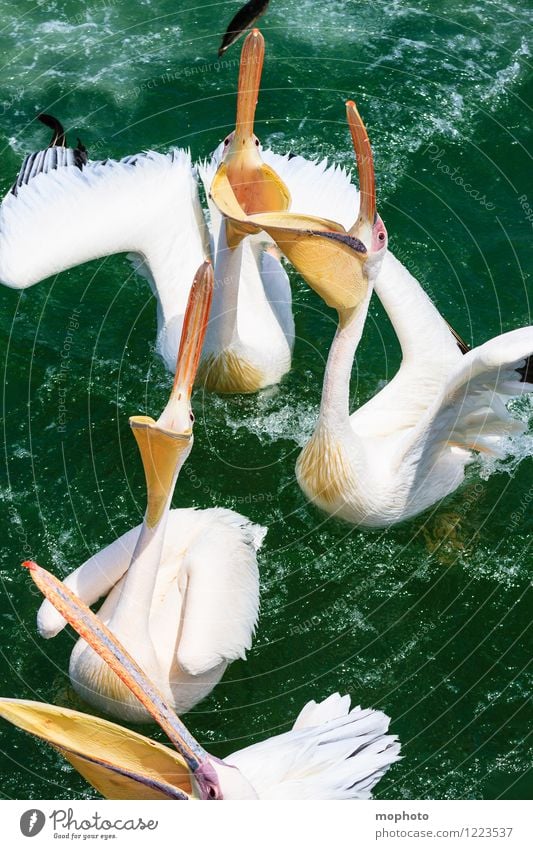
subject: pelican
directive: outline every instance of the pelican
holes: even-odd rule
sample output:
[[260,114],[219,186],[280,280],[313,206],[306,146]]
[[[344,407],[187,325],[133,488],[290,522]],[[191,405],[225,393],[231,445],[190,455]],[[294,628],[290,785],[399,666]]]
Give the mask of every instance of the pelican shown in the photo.
[[[185,317],[173,389],[167,405],[157,421],[147,416],[131,416],[130,423],[142,457],[147,489],[147,507],[143,523],[124,534],[69,575],[65,582],[89,605],[105,597],[98,616],[114,631],[147,674],[155,681],[169,704],[180,713],[188,710],[210,692],[233,659],[243,658],[250,645],[258,614],[258,574],[256,554],[266,530],[233,511],[217,508],[202,510],[169,508],[178,475],[193,445],[193,418],[190,401],[212,295],[213,273],[210,263],[205,261],[195,276]],[[70,676],[74,688],[88,703],[110,714],[132,722],[147,720],[149,715],[83,639],[78,640],[70,659]],[[54,637],[67,623],[46,599],[38,612],[38,630],[44,638]]]
[[24,563],[38,587],[57,610],[92,648],[120,681],[160,726],[173,744],[174,750],[111,722],[68,709],[37,702],[0,698],[0,717],[52,744],[104,797],[116,799],[225,799],[369,799],[375,785],[392,764],[399,759],[400,745],[395,736],[387,734],[390,719],[380,711],[350,708],[350,698],[334,693],[321,702],[309,701],[298,716],[291,730],[236,752],[221,760],[211,755],[197,742],[170,708],[163,695],[105,624],[67,587],[31,560]]
[[[207,227],[198,192],[197,172],[188,151],[176,149],[167,154],[150,151],[116,160],[91,161],[83,144],[68,148],[65,130],[58,120],[48,115],[38,117],[53,131],[49,148],[27,156],[15,183],[0,206],[0,281],[14,289],[24,289],[50,276],[94,259],[125,252],[139,274],[148,280],[157,301],[157,350],[169,371],[174,371],[187,299],[194,273],[205,258],[214,257],[215,291],[212,315],[202,357],[201,377],[208,389],[219,392],[253,392],[280,381],[291,365],[294,331],[290,284],[272,240],[263,235],[244,240],[236,249],[228,250],[219,214],[211,203],[211,233]],[[264,151],[252,131],[264,57],[264,39],[257,29],[248,35],[242,49],[237,98],[236,129],[219,147],[211,161],[197,166],[207,192],[222,157],[227,162],[233,187],[248,211],[276,211],[290,207],[295,211],[328,216],[337,208],[335,198],[350,182],[344,169],[287,155]]]
[[[373,155],[364,125],[353,101],[347,102],[347,115],[358,166],[361,190],[359,210],[354,224],[347,230],[337,222],[286,213],[248,214],[233,189],[223,162],[214,178],[210,196],[226,217],[232,245],[249,233],[264,229],[315,290],[338,312],[339,323],[326,366],[320,410],[314,433],[297,460],[296,475],[304,494],[324,511],[365,528],[385,527],[418,515],[454,491],[463,481],[466,467],[478,451],[497,456],[505,454],[505,435],[524,430],[524,424],[513,418],[506,406],[508,399],[533,390],[533,327],[524,327],[499,336],[471,350],[464,346],[417,282],[387,250],[387,231],[376,209]],[[350,379],[354,357],[361,338],[373,289],[377,292],[394,327],[402,349],[402,365],[393,379],[367,403],[350,413]]]
[[216,175],[222,165],[239,204],[248,214],[282,212],[290,209],[292,213],[327,216],[336,214],[339,194],[345,196],[351,185],[349,176],[344,169],[290,154],[282,155],[263,149],[254,131],[255,114],[265,54],[265,40],[257,28],[245,38],[241,56],[235,129],[216,150],[210,161],[199,162],[198,169],[209,202],[211,241],[211,252],[215,259],[215,289],[212,312],[205,342],[199,376],[208,389],[219,392],[253,392],[279,382],[290,369],[295,334],[289,278],[280,262],[280,251],[265,231],[256,231],[245,238],[234,239],[228,222],[211,200],[211,189]]

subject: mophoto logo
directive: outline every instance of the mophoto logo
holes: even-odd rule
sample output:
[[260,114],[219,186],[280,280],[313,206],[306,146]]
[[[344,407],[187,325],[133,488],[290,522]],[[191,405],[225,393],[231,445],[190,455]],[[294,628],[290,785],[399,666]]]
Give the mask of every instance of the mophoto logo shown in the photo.
[[20,819],[20,829],[23,835],[27,837],[33,837],[39,834],[45,825],[46,819],[45,815],[40,809],[30,809],[23,813]]

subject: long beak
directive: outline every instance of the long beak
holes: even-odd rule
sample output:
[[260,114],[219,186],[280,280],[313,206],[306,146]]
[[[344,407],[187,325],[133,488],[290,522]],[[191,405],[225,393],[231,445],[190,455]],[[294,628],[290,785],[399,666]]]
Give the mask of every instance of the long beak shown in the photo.
[[107,799],[170,799],[187,800],[198,797],[188,766],[175,750],[119,725],[100,718],[63,707],[34,701],[0,698],[0,716],[25,732],[30,733],[51,745],[94,787]]
[[163,730],[182,757],[190,771],[202,797],[206,799],[221,798],[221,792],[216,774],[209,762],[208,754],[191,735],[178,717],[166,703],[156,687],[104,623],[73,593],[60,581],[33,561],[27,561],[22,564],[28,569],[33,580],[43,594],[120,679],[128,687]]
[[[265,52],[264,38],[258,29],[254,29],[245,39],[242,50],[238,85],[236,127],[232,143],[226,152],[222,166],[227,172],[228,178],[240,205],[246,213],[283,210],[288,209],[291,202],[290,192],[278,175],[268,166],[263,163],[254,134],[254,122]],[[244,232],[238,236],[228,233],[228,245],[233,248],[244,237]]]
[[211,197],[218,209],[226,218],[228,225],[227,232],[236,234],[236,238],[263,230],[274,240],[280,249],[313,289],[322,297],[327,304],[341,312],[355,308],[363,298],[367,285],[362,274],[362,265],[367,255],[365,245],[336,222],[309,216],[283,212],[271,212],[249,215],[241,207],[222,163],[216,174],[211,187]]
[[245,39],[241,54],[239,74],[236,123],[235,135],[241,145],[243,140],[247,141],[252,138],[254,131],[254,122],[265,55],[265,41],[259,29],[254,29]]
[[214,274],[211,262],[207,259],[200,267],[196,273],[191,289],[184,318],[173,387],[169,401],[158,421],[161,426],[172,427],[176,425],[177,406],[183,407],[184,402],[189,405],[196,376],[207,327],[214,289]]
[[173,388],[168,403],[157,421],[147,415],[130,417],[129,422],[138,445],[144,468],[147,490],[147,506],[146,521],[149,527],[154,527],[161,518],[171,495],[175,483],[179,459],[182,453],[190,447],[192,438],[192,424],[190,418],[190,401],[206,331],[214,286],[214,275],[211,263],[207,260],[197,271],[192,286],[184,319]]
[[364,236],[368,236],[368,229],[373,227],[376,217],[376,207],[375,176],[372,149],[365,126],[354,102],[349,100],[346,104],[347,119],[351,135],[358,169],[360,189],[360,206],[358,219],[350,231],[351,235],[356,235],[369,245]]

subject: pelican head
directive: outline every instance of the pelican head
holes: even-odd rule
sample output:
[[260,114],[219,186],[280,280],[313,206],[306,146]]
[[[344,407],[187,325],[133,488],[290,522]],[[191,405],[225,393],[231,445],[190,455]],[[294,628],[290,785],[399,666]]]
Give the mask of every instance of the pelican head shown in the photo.
[[286,210],[290,205],[290,194],[284,183],[273,170],[262,162],[260,142],[254,132],[254,122],[265,52],[264,38],[258,29],[254,29],[246,38],[242,49],[238,85],[236,121],[235,129],[224,141],[222,160],[220,167],[229,181],[239,205],[246,214],[271,211]]
[[386,251],[387,235],[383,222],[376,212],[375,183],[372,152],[365,126],[353,102],[347,104],[348,123],[352,134],[361,188],[361,201],[357,220],[349,232],[339,222],[278,210],[266,209],[262,212],[250,213],[244,208],[224,162],[220,166],[213,180],[210,195],[215,204],[227,220],[228,245],[232,247],[245,235],[264,231],[274,240],[281,251],[329,306],[336,309],[341,317],[351,314],[364,301],[370,284],[374,280]]
[[184,319],[173,388],[168,403],[157,421],[148,416],[132,416],[129,421],[141,454],[146,480],[148,497],[147,522],[151,528],[159,521],[170,498],[179,472],[191,451],[193,443],[193,428],[194,418],[191,407],[191,396],[206,331],[214,284],[212,264],[206,260],[196,273],[192,286]]

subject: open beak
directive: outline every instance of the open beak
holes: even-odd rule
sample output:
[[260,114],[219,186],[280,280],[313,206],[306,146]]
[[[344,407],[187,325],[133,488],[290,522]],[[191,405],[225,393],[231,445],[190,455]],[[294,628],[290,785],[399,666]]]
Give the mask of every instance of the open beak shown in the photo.
[[376,219],[376,207],[375,176],[372,149],[365,126],[354,102],[349,100],[346,104],[347,119],[352,139],[358,169],[360,190],[360,207],[358,217],[349,234],[356,236],[369,248],[371,242],[372,228]]
[[104,797],[110,799],[174,799],[185,800],[198,798],[187,765],[178,753],[168,747],[112,722],[63,707],[35,701],[0,698],[0,717],[51,745]]
[[[236,127],[232,142],[226,152],[220,167],[227,177],[240,207],[248,214],[259,212],[285,210],[289,208],[291,201],[289,190],[273,169],[263,163],[254,132],[254,121],[264,60],[265,46],[264,39],[259,30],[255,29],[245,39],[242,50],[238,85]],[[235,247],[247,232],[234,233],[230,232],[228,236],[228,246]]]
[[[178,755],[148,739],[112,723],[76,712],[37,703],[3,700],[0,704],[0,715],[55,745],[92,784],[107,795],[110,789],[116,793],[119,781],[122,795],[109,798],[191,798],[212,799],[221,798],[220,786],[207,752],[199,745],[165,701],[155,686],[103,622],[73,593],[58,579],[32,561],[22,564],[28,569],[34,582],[49,601],[132,692],[168,736],[177,751]],[[160,795],[131,795],[133,790],[137,793],[144,787],[146,793],[152,792]]]
[[157,421],[148,416],[131,416],[129,422],[141,453],[147,488],[147,506],[146,521],[151,528],[160,520],[175,483],[180,458],[184,452],[189,452],[192,444],[192,423],[190,415],[190,402],[207,326],[214,286],[213,268],[209,261],[205,261],[195,274],[184,318],[174,382],[168,403]]
[[372,228],[376,214],[373,157],[366,130],[354,103],[350,101],[347,107],[348,121],[354,142],[361,184],[361,203],[359,217],[353,228],[348,232],[338,223],[310,216],[281,211],[272,211],[250,214],[242,206],[227,173],[221,165],[211,185],[211,199],[227,220],[234,233],[243,234],[265,231],[313,289],[320,295],[327,304],[342,313],[353,310],[361,303],[369,286],[364,269],[371,240]]

